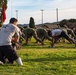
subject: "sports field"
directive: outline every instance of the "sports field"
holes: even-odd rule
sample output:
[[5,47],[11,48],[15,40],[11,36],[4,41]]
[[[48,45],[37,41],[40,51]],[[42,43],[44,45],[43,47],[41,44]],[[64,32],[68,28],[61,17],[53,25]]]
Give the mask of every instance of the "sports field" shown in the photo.
[[39,43],[39,45],[35,43],[34,44],[35,40],[32,40],[27,46],[23,45],[21,50],[17,50],[17,51],[19,55],[22,59],[24,65],[22,66],[18,66],[16,63],[16,61],[13,65],[9,64],[6,64],[2,66],[0,64],[0,75],[76,75],[76,49],[75,49],[73,44],[71,44],[66,41],[66,43],[63,43],[61,40],[61,42],[56,44],[55,47],[56,48],[48,48],[48,47],[50,44],[50,42],[46,40],[45,43],[44,47],[43,45],[42,47]]

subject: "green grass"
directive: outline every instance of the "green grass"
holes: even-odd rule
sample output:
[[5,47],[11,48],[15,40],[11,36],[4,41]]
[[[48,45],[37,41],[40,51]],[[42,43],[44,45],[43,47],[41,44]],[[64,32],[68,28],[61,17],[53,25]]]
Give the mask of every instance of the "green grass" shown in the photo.
[[6,64],[2,66],[0,66],[0,75],[76,75],[76,49],[75,49],[73,44],[69,44],[68,42],[64,43],[61,42],[56,44],[55,47],[56,48],[49,48],[47,47],[51,44],[49,43],[51,42],[45,41],[45,45],[43,46],[39,45],[41,44],[37,45],[38,44],[34,43],[36,41],[31,41],[26,47],[24,44],[21,50],[17,50],[18,54],[22,59],[24,65],[22,66],[18,66],[15,62],[13,65],[7,64]]

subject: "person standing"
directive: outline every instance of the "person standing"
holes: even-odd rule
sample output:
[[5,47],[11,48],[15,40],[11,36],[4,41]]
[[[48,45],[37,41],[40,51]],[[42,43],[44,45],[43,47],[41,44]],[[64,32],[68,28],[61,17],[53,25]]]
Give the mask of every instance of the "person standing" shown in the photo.
[[[5,62],[4,59],[6,57],[8,60],[12,64],[14,63],[14,61],[16,61],[18,65],[23,65],[21,58],[18,55],[17,53],[12,46],[12,41],[15,42],[16,45],[18,49],[20,46],[18,43],[19,42],[19,37],[20,37],[19,32],[20,32],[19,28],[17,27],[17,22],[19,21],[16,18],[12,18],[10,19],[9,24],[5,25],[2,26],[1,30],[0,30],[0,62],[3,62],[4,63]],[[14,36],[15,35],[15,36]],[[14,37],[13,36],[14,36]]]

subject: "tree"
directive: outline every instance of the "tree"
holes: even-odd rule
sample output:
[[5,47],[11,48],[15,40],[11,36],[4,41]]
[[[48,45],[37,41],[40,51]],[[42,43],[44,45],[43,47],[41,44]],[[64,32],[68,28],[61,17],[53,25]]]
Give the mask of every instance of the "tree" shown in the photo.
[[67,20],[65,19],[61,21],[60,24],[61,27],[65,27],[63,26],[67,24]]
[[[0,0],[0,8],[2,8],[2,2],[4,1],[5,7],[5,11],[7,8],[7,0],[1,0]],[[2,14],[1,16],[2,12],[1,10],[0,13],[1,11],[0,18],[0,28],[2,25]]]
[[76,23],[76,19],[71,19],[67,20],[71,23],[75,23],[74,22]]
[[33,17],[30,17],[29,27],[31,28],[35,28],[35,23]]
[[0,7],[2,7],[2,2],[4,1],[5,5],[5,9],[7,9],[7,0],[1,0],[0,1]]

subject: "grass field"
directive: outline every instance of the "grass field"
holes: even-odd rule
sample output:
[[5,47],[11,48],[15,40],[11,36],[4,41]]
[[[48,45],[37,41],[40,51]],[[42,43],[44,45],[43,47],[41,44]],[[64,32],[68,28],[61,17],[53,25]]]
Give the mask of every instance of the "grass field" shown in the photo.
[[24,65],[22,66],[18,66],[15,62],[13,65],[7,64],[6,64],[2,66],[0,66],[0,75],[76,75],[76,49],[75,49],[73,44],[69,44],[68,42],[64,43],[61,42],[55,45],[55,48],[49,48],[47,47],[51,44],[49,43],[51,42],[45,41],[45,45],[44,46],[38,45],[35,43],[34,42],[36,41],[32,41],[28,44],[30,45],[24,46],[24,44],[21,50],[17,50],[17,51],[19,55],[22,59]]

